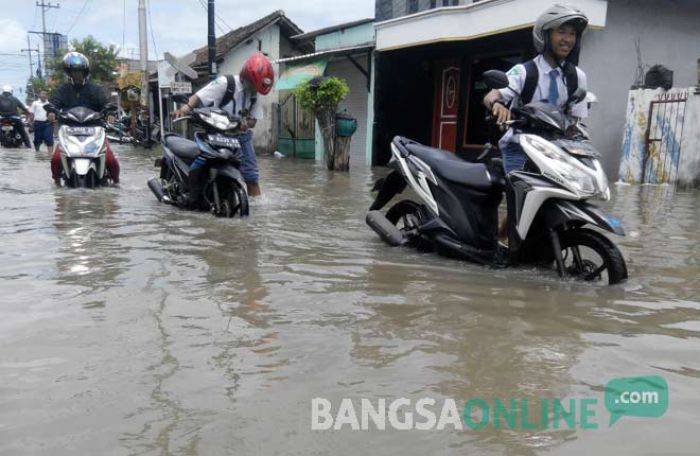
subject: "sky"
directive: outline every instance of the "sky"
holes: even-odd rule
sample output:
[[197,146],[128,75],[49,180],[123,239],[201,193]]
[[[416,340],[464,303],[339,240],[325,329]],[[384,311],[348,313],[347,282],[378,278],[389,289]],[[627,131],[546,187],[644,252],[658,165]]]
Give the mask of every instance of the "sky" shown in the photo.
[[[60,8],[46,10],[46,23],[47,31],[67,34],[69,40],[83,38],[91,34],[101,42],[118,46],[124,56],[138,57],[138,0],[51,0],[52,4],[60,3]],[[333,25],[374,16],[374,0],[216,0],[216,11],[218,18],[217,36],[254,21],[276,10],[282,9],[290,19],[306,32]],[[182,55],[206,44],[206,12],[203,6],[208,0],[147,0],[150,12],[149,58],[162,57],[164,50],[176,55]],[[41,31],[41,13],[34,0],[3,0],[0,22],[0,85],[11,84],[14,88],[14,94],[24,100],[24,89],[29,73],[29,61],[26,53],[20,53],[21,49],[27,48],[27,30]],[[36,48],[40,41],[40,35],[30,35],[31,48]],[[36,71],[36,54],[34,53],[34,67]]]

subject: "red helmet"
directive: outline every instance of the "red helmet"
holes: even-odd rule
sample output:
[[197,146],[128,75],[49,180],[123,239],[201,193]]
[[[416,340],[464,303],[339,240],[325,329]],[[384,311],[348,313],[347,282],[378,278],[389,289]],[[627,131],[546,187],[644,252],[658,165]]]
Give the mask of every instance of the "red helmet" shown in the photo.
[[240,73],[240,77],[242,81],[248,81],[255,89],[260,94],[265,95],[270,92],[274,84],[274,71],[272,65],[266,56],[262,52],[257,52],[247,59]]

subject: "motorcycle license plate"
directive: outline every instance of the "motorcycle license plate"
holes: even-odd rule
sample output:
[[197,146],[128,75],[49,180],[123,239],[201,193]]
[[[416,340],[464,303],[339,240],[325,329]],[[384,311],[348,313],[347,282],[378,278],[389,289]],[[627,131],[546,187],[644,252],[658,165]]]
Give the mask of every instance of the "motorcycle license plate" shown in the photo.
[[10,126],[3,125],[2,127],[2,131],[9,132],[10,132],[14,129],[12,128],[14,127]]
[[238,139],[219,134],[209,135],[208,139],[210,144],[217,147],[224,147],[234,149],[240,148],[240,143]]
[[75,127],[68,127],[66,132],[70,135],[75,136],[91,136],[93,135],[95,131],[94,127],[82,127],[79,126]]

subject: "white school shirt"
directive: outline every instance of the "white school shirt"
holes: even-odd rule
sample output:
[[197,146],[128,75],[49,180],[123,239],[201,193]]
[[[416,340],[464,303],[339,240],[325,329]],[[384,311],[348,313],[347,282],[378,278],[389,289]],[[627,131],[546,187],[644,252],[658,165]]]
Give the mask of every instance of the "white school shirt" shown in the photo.
[[[214,107],[218,107],[225,95],[227,87],[227,80],[226,76],[220,76],[195,93],[201,101],[203,106]],[[235,75],[234,78],[236,85],[234,93],[234,98],[237,112],[233,114],[233,100],[223,107],[224,110],[232,114],[237,115],[241,115],[241,110],[250,108],[251,98],[252,94],[248,93],[244,90],[243,85],[240,81],[239,76]],[[259,120],[263,118],[263,111],[260,101],[261,95],[257,94],[257,101],[253,106],[250,113],[250,117],[254,119]]]
[[33,115],[35,121],[47,121],[47,114],[43,106],[48,103],[48,99],[46,102],[42,102],[40,99],[34,101],[31,105],[29,110]]
[[[559,97],[556,104],[559,107],[563,107],[568,99],[568,91],[563,72],[561,68],[554,68],[548,63],[544,57],[540,54],[534,60],[539,74],[537,87],[534,93],[532,101],[539,101],[548,99],[551,82],[549,73],[553,70],[558,72],[557,83]],[[524,64],[519,64],[510,69],[507,74],[510,86],[521,94],[524,88],[527,74],[526,68]],[[588,117],[588,105],[586,101],[582,101],[572,107],[571,115],[580,118],[584,118]],[[578,87],[585,90],[587,89],[587,80],[586,75],[580,68],[576,67],[578,78]],[[510,89],[500,89],[501,99],[506,104],[514,98],[515,94]],[[512,130],[508,130],[499,142],[499,147],[503,148],[505,144],[511,140],[513,135]]]

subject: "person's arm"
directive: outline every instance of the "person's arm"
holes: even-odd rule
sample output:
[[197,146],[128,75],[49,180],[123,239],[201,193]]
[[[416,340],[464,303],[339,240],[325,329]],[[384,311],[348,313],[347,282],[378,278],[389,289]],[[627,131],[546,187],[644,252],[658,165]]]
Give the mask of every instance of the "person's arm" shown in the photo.
[[174,110],[173,117],[176,118],[183,117],[193,110],[201,105],[201,101],[197,94],[193,94],[188,100],[188,102],[175,111]]
[[15,97],[14,96],[17,107],[21,110],[19,111],[21,111],[28,115],[31,115],[31,113],[26,105],[21,101]]

